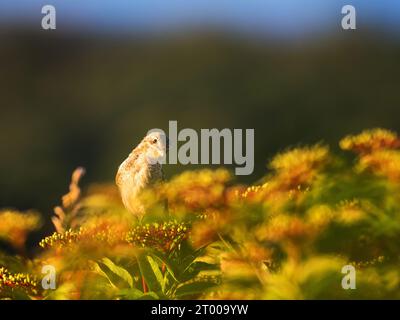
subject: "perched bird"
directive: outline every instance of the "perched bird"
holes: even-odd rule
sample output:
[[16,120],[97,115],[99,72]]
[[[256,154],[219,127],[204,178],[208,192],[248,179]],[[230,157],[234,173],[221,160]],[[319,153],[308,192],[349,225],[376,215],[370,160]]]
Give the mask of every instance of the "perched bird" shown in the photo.
[[120,165],[115,179],[121,195],[122,201],[127,210],[140,218],[145,214],[145,209],[139,198],[140,192],[146,188],[164,179],[161,160],[166,156],[168,149],[168,138],[163,134],[159,132],[153,132],[148,134],[130,154],[124,162]]

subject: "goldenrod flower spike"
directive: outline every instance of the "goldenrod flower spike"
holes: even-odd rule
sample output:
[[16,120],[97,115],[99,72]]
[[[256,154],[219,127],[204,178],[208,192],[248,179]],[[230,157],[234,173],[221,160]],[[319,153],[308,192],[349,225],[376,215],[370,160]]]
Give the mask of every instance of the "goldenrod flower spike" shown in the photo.
[[0,291],[6,288],[13,289],[20,288],[27,290],[28,293],[36,294],[38,285],[36,279],[28,274],[18,273],[13,274],[9,272],[6,268],[0,266]]

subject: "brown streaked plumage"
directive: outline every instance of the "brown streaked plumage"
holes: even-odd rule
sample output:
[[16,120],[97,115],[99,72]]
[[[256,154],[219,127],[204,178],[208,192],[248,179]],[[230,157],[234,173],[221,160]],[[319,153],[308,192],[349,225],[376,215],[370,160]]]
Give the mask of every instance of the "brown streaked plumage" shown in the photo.
[[150,185],[163,180],[162,164],[159,162],[166,154],[168,146],[168,139],[162,134],[158,132],[152,132],[146,136],[119,167],[115,180],[120,192],[123,203],[127,210],[139,217],[142,217],[145,213],[145,209],[139,198],[140,192]]

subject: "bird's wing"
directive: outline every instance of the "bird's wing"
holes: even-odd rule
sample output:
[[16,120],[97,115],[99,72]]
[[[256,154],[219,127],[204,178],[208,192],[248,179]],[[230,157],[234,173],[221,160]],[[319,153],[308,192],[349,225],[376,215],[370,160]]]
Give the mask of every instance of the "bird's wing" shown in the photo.
[[120,166],[118,170],[115,178],[115,182],[118,187],[122,184],[122,180],[126,174],[128,172],[132,170],[134,171],[138,171],[138,166],[137,161],[139,157],[139,150],[135,149],[128,157]]
[[122,174],[120,168],[117,172],[116,176],[115,177],[115,182],[118,187],[121,185],[121,178]]

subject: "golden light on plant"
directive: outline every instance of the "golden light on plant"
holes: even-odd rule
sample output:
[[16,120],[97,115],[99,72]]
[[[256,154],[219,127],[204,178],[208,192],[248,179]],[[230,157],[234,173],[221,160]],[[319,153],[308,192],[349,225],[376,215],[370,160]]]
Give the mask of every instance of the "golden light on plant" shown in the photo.
[[29,292],[33,294],[37,294],[37,290],[38,284],[37,280],[32,276],[28,274],[18,273],[14,274],[9,272],[6,268],[2,267],[0,269],[0,297],[2,292],[8,289],[12,291],[13,290],[22,289]]
[[346,137],[340,141],[340,147],[344,150],[349,150],[361,154],[365,154],[370,153],[374,151],[386,149],[398,149],[400,146],[400,140],[396,133],[385,129],[378,128],[371,130],[366,130],[358,135],[351,135]]
[[18,249],[22,249],[24,247],[26,239],[29,233],[36,230],[40,227],[40,218],[39,214],[32,212],[28,212],[24,213],[13,210],[4,210],[0,212],[0,239],[6,240]]
[[[226,169],[188,171],[146,191],[143,195],[148,212],[140,221],[124,208],[113,185],[97,185],[82,190],[78,183],[84,172],[82,168],[74,172],[68,194],[62,198],[62,204],[56,208],[53,220],[55,231],[39,242],[40,251],[32,260],[22,254],[26,237],[39,226],[39,216],[31,212],[23,213],[11,210],[0,211],[0,238],[17,247],[22,255],[17,258],[2,252],[0,270],[0,297],[12,299],[239,299],[333,299],[400,298],[400,175],[399,140],[396,134],[382,129],[376,129],[343,139],[340,144],[343,150],[353,151],[355,161],[348,161],[321,144],[289,150],[279,154],[270,162],[269,170],[260,184],[244,186],[238,184]],[[52,264],[57,270],[57,290],[38,290],[37,286],[43,264]],[[341,268],[348,263],[357,269],[357,290],[346,291],[339,286],[342,278]]]

